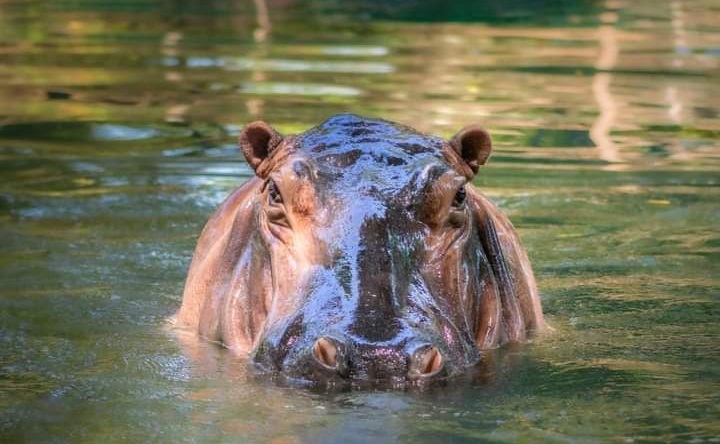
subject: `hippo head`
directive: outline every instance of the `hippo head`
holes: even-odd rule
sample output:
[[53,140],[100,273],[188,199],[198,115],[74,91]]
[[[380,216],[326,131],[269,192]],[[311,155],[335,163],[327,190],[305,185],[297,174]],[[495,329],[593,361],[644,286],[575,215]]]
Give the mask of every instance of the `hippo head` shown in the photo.
[[399,383],[437,379],[458,374],[481,359],[481,350],[509,341],[519,341],[543,322],[530,266],[510,223],[486,198],[467,183],[490,156],[490,137],[481,127],[469,127],[447,142],[386,121],[341,114],[298,136],[283,137],[263,121],[247,125],[240,136],[241,149],[257,176],[229,197],[206,226],[195,253],[178,320],[210,338],[249,355],[259,367],[306,381],[388,381]]

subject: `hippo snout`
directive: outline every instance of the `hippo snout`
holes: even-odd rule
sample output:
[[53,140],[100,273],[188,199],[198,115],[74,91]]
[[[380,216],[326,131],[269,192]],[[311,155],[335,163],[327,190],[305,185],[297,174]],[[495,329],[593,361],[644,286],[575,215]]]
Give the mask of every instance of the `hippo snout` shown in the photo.
[[399,347],[376,345],[367,345],[355,346],[355,352],[350,351],[349,345],[330,337],[321,337],[315,341],[312,350],[313,359],[325,369],[344,378],[353,376],[365,379],[399,379],[406,378],[412,380],[427,378],[440,374],[444,367],[444,360],[439,349],[431,344],[424,344],[415,347],[409,352],[403,347]]
[[[279,366],[278,370],[286,375],[316,382],[329,381],[338,381],[359,382],[368,381],[409,382],[430,380],[447,376],[446,358],[440,348],[428,342],[419,341],[398,343],[373,343],[327,335],[319,337],[313,341],[308,340],[306,346],[288,354]],[[256,362],[263,361],[267,362],[267,356],[256,355]]]

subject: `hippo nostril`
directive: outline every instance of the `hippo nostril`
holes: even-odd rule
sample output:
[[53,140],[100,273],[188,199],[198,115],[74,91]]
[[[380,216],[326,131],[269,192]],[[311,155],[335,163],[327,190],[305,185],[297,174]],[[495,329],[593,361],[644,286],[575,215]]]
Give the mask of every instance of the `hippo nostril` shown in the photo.
[[438,374],[443,367],[444,363],[443,358],[439,350],[433,346],[428,346],[426,347],[422,347],[413,354],[409,372],[409,376],[413,378],[428,377]]
[[338,364],[338,351],[337,347],[332,340],[321,336],[315,343],[313,349],[313,356],[319,363],[327,367],[333,368],[337,368]]

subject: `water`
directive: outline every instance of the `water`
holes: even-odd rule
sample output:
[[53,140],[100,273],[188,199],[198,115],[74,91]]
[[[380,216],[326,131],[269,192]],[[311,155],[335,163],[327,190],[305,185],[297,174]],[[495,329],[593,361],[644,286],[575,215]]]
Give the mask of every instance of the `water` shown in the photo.
[[[0,442],[441,442],[599,442],[720,442],[720,207],[720,7],[713,0],[637,1],[518,1],[512,9],[502,2],[400,2],[389,8],[381,2],[299,1],[130,2],[1,0],[0,13]],[[533,260],[548,319],[557,331],[518,350],[503,350],[486,380],[423,392],[376,391],[317,393],[255,380],[229,352],[169,330],[164,320],[176,310],[195,240],[211,210],[250,174],[233,142],[241,124],[262,117],[284,133],[298,132],[344,110],[391,119],[448,137],[467,123],[483,122],[495,137],[495,153],[476,181],[513,219]]]

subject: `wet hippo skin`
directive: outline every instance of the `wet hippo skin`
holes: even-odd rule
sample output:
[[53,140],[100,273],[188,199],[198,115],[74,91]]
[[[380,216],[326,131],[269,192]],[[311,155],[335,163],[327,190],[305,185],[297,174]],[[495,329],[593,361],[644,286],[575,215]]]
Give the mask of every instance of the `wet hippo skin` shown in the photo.
[[540,302],[529,260],[509,219],[469,182],[490,157],[491,143],[488,133],[477,125],[465,128],[448,141],[391,122],[340,114],[300,135],[283,137],[264,121],[247,124],[240,136],[240,148],[257,175],[233,192],[210,219],[200,236],[188,276],[176,324],[248,356],[257,367],[302,381],[425,381],[457,376],[481,361],[484,351],[511,342],[520,342],[545,327]]

